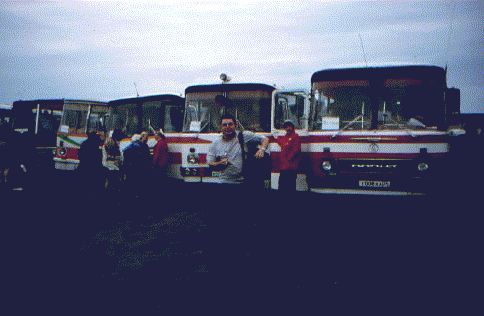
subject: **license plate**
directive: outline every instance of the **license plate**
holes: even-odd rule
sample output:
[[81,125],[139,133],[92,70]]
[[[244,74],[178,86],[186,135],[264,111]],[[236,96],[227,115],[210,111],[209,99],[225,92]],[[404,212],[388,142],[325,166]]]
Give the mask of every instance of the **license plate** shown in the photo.
[[221,176],[221,172],[219,171],[212,171],[212,177],[220,177]]
[[379,181],[363,180],[359,180],[359,187],[363,187],[382,188],[386,188],[390,187],[390,181]]

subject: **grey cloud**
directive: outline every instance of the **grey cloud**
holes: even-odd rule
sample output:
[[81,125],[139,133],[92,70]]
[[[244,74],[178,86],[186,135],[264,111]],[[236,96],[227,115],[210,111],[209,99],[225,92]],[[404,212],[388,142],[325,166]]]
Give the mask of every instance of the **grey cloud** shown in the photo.
[[[334,2],[306,1],[299,3],[264,2],[258,3],[194,5],[173,2],[166,4],[143,3],[134,6],[126,3],[8,3],[0,6],[0,40],[4,46],[0,52],[0,102],[24,98],[69,96],[77,98],[86,97],[105,100],[133,95],[135,80],[141,93],[160,93],[167,90],[182,92],[190,84],[217,82],[219,72],[229,72],[237,81],[255,81],[289,87],[294,86],[309,88],[310,75],[318,70],[343,64],[362,63],[363,57],[358,35],[362,36],[368,60],[372,63],[407,61],[449,66],[449,83],[462,89],[464,111],[474,110],[483,101],[475,87],[483,84],[481,55],[484,37],[481,25],[483,18],[482,2],[459,2],[457,6],[450,2],[431,1],[365,2]],[[451,14],[454,18],[453,33],[447,49]]]

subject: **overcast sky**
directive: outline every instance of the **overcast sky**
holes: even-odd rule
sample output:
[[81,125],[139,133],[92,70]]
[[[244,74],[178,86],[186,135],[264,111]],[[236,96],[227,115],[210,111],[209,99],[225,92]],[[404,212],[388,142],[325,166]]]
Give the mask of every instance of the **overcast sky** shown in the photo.
[[107,101],[136,95],[135,82],[140,95],[167,93],[183,94],[187,86],[197,84],[220,83],[219,76],[223,71],[232,77],[232,82],[261,82],[285,88],[310,88],[311,74],[319,70],[344,65],[365,64],[365,57],[360,41],[361,37],[368,64],[397,63],[420,63],[448,67],[448,85],[461,89],[461,112],[484,112],[484,100],[483,24],[484,1],[371,1],[239,1],[94,2],[69,2],[55,3],[33,2],[0,2],[0,102],[10,103],[19,99],[56,98],[69,98]]

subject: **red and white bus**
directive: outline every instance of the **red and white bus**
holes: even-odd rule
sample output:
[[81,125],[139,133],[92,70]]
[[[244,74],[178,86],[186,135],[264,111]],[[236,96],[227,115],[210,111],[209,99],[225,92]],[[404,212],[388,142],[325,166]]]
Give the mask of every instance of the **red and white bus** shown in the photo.
[[54,159],[56,169],[61,170],[75,170],[79,164],[78,153],[80,146],[87,138],[87,133],[94,131],[99,133],[102,139],[106,133],[106,117],[108,109],[107,103],[103,102],[82,100],[62,100],[63,109],[59,127],[57,133],[56,149]]
[[[405,65],[397,66],[331,69],[319,71],[313,74],[311,80],[312,87],[310,107],[307,119],[307,127],[302,126],[298,132],[301,136],[303,159],[298,177],[298,190],[310,190],[316,192],[334,193],[407,194],[428,192],[430,187],[445,175],[450,166],[448,160],[450,138],[462,130],[449,129],[449,119],[459,111],[459,89],[448,89],[446,83],[446,71],[441,67]],[[272,180],[272,187],[277,188],[278,169],[277,165],[278,145],[271,143],[271,153],[273,161]],[[273,132],[277,132],[277,126],[282,120],[278,111],[278,104],[273,105],[275,123]],[[306,119],[303,114],[303,124]]]

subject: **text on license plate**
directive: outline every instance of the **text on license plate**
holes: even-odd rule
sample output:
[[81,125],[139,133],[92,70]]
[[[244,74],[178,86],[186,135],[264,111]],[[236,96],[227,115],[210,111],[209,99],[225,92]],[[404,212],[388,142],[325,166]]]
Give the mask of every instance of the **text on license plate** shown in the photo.
[[365,187],[382,188],[386,188],[390,187],[390,181],[379,181],[363,180],[359,180],[359,187]]

